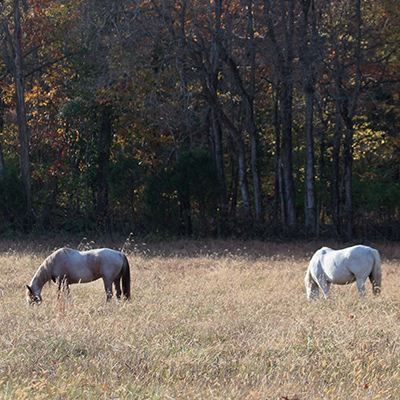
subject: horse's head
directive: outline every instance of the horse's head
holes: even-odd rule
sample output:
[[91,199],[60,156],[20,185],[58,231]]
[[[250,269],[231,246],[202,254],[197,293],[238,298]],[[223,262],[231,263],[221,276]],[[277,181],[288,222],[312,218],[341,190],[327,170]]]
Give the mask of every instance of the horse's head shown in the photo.
[[26,299],[29,306],[38,305],[40,305],[42,302],[42,298],[40,292],[37,292],[35,293],[30,286],[26,285],[27,289],[26,294]]

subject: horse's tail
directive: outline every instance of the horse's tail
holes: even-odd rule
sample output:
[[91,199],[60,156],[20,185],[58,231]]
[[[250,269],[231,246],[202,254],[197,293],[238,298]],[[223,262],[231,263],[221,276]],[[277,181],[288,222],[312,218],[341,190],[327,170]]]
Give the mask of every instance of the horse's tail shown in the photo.
[[373,294],[375,295],[379,295],[381,291],[381,263],[380,256],[378,251],[374,249],[371,249],[372,254],[374,258],[374,264],[371,272],[369,276],[373,289]]
[[130,298],[130,268],[128,260],[126,256],[127,255],[123,255],[122,277],[122,289],[123,295],[128,301]]
[[307,288],[311,281],[311,275],[310,268],[308,265],[306,272],[304,282],[305,280],[305,284],[306,288]]
[[307,268],[307,269],[304,281],[305,283],[307,298],[310,299],[313,297],[312,288],[314,286],[313,284],[313,280],[311,274],[311,269],[310,264]]

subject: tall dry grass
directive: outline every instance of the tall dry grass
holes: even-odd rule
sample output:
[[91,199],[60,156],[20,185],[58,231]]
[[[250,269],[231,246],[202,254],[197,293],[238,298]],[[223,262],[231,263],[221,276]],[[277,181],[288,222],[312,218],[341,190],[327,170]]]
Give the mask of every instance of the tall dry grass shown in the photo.
[[[72,303],[63,298],[57,302],[54,285],[46,285],[42,293],[44,301],[40,307],[28,308],[25,303],[24,288],[41,262],[54,248],[54,242],[19,243],[2,241],[0,245],[0,399],[281,399],[292,400],[315,399],[373,399],[400,398],[400,375],[399,264],[400,250],[393,244],[376,245],[382,256],[383,288],[381,298],[373,299],[370,288],[367,297],[359,300],[355,286],[332,287],[332,300],[311,302],[306,300],[303,278],[310,256],[321,244],[315,243],[279,244],[273,243],[221,241],[185,241],[148,244],[128,242],[125,247],[131,266],[133,296],[130,303],[105,305],[105,295],[101,281],[90,284],[72,286]],[[98,244],[83,242],[80,247],[94,247]]]

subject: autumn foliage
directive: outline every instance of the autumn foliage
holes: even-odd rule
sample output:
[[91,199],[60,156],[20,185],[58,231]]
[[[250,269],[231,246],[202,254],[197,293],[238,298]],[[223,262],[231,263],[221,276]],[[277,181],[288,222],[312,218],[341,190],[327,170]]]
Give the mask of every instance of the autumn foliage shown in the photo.
[[[14,233],[23,230],[130,232],[157,237],[186,235],[203,236],[314,237],[322,236],[399,238],[399,107],[399,60],[396,52],[400,31],[398,9],[393,1],[363,2],[359,0],[322,1],[318,0],[171,1],[167,0],[99,2],[14,0],[2,2],[2,30],[0,121],[0,225],[2,232]],[[16,99],[16,54],[19,47],[22,57],[25,115]],[[25,123],[29,134],[26,155],[20,132]],[[29,177],[20,172],[20,164],[30,167]],[[18,42],[18,28],[22,33]]]
[[[57,298],[56,285],[46,285],[43,290],[43,304],[33,309],[26,306],[24,288],[44,258],[66,240],[52,236],[45,240],[27,241],[1,240],[0,251],[0,300],[0,334],[0,396],[9,398],[64,399],[111,398],[125,400],[141,398],[210,399],[317,400],[322,399],[377,399],[398,398],[400,394],[399,310],[399,247],[389,243],[375,245],[382,257],[383,288],[380,298],[374,298],[369,282],[365,298],[359,300],[356,285],[333,285],[330,301],[307,301],[303,276],[311,255],[323,243],[308,241],[286,244],[262,241],[202,240],[161,241],[149,243],[130,241],[123,246],[132,267],[132,301],[125,303],[105,303],[103,281],[71,286],[72,301]],[[120,249],[123,243],[72,241],[68,245],[81,249],[106,246]],[[329,242],[330,247],[337,248],[337,243]]]

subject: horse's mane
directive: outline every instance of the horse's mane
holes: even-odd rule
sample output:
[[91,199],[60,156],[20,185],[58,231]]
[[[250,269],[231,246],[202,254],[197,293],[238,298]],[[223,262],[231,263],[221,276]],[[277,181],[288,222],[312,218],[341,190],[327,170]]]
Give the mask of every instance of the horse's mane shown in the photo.
[[53,278],[53,267],[56,260],[61,254],[62,253],[64,253],[70,249],[66,248],[62,248],[53,253],[45,259],[36,272],[32,280],[32,281],[35,279],[42,285],[49,281]]

